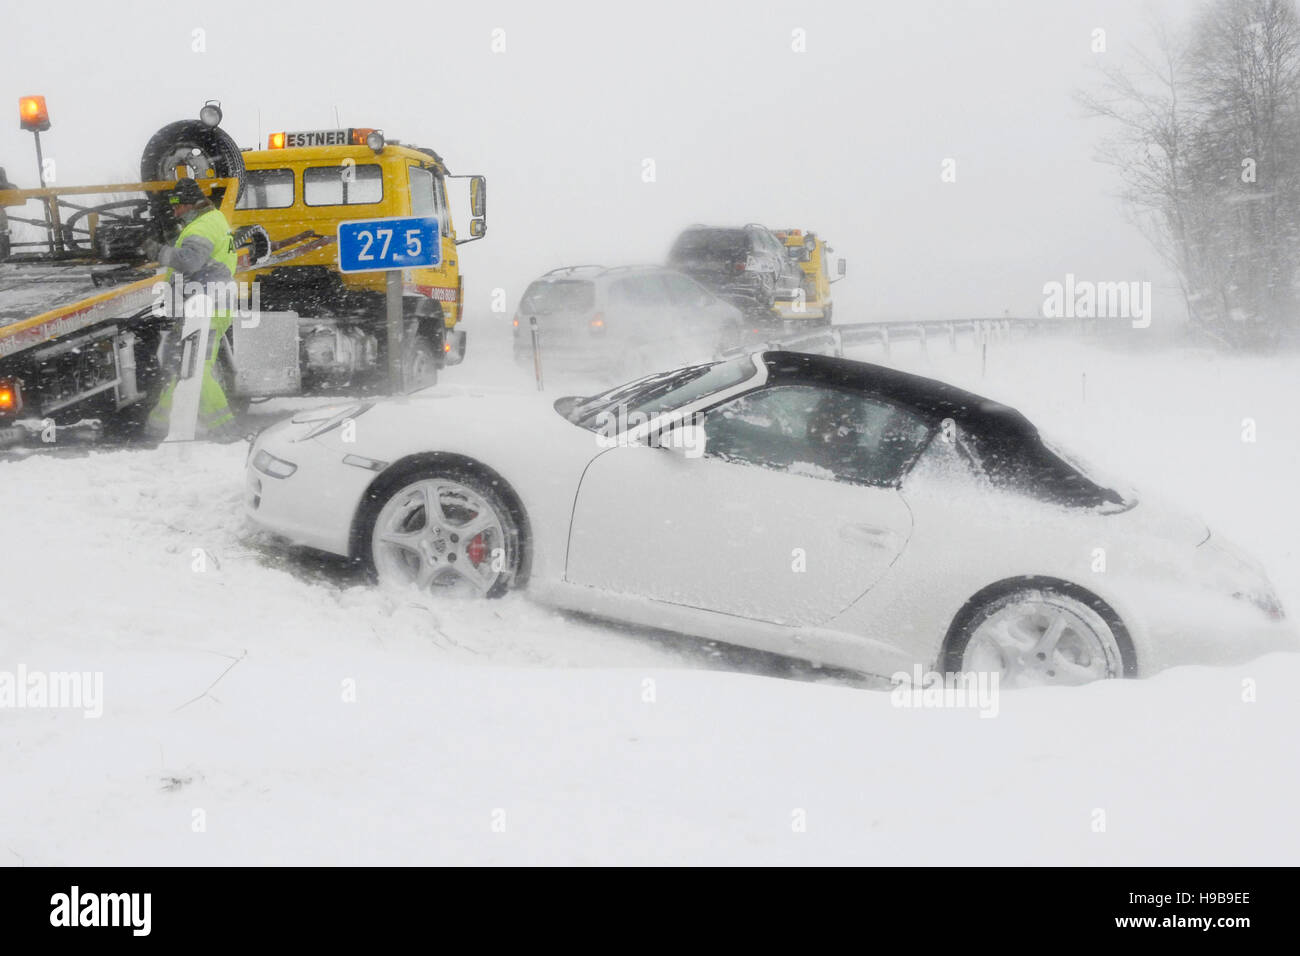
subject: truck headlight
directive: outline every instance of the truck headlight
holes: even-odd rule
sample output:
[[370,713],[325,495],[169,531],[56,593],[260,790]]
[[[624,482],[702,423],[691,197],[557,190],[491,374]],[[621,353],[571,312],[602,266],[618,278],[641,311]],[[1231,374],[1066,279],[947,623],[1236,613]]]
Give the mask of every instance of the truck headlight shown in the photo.
[[214,128],[220,125],[223,115],[219,102],[215,100],[208,100],[201,109],[199,114],[201,122],[206,126],[210,128]]

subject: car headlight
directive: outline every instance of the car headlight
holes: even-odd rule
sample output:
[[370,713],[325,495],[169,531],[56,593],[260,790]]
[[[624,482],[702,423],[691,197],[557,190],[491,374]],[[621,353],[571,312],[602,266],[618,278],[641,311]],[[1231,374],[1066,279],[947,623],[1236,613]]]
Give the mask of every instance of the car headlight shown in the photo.
[[295,473],[298,465],[275,456],[263,449],[259,449],[253,457],[252,467],[258,471],[271,477],[286,478]]
[[1274,620],[1282,620],[1285,615],[1280,601],[1264,570],[1243,552],[1212,532],[1198,548],[1209,560],[1213,585],[1234,599],[1244,601],[1252,605]]

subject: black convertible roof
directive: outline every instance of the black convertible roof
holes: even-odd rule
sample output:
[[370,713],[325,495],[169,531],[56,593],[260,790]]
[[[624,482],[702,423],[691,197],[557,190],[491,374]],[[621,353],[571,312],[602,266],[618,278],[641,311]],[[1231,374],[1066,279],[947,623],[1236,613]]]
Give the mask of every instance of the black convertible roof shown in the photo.
[[950,417],[973,442],[984,472],[995,485],[1015,487],[1036,496],[1063,504],[1092,507],[1125,503],[1119,491],[1102,486],[1064,460],[1044,443],[1036,427],[1014,408],[939,381],[877,365],[844,358],[784,351],[767,351],[762,356],[769,369],[769,383],[783,381],[813,383],[850,390],[885,399],[912,410],[934,424]]
[[859,391],[885,398],[907,407],[934,422],[950,417],[967,431],[988,435],[1010,433],[1023,437],[1037,437],[1037,429],[1016,409],[940,381],[882,366],[850,359],[814,354],[783,351],[767,351],[763,355],[772,379],[804,380]]

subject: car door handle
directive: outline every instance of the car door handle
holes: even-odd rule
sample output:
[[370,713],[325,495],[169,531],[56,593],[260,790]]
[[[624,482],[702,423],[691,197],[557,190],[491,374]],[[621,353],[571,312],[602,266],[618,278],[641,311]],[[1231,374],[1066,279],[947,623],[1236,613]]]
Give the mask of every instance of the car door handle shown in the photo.
[[899,534],[889,529],[862,524],[841,525],[840,532],[841,538],[852,543],[863,544],[867,546],[884,550],[895,550],[898,546]]

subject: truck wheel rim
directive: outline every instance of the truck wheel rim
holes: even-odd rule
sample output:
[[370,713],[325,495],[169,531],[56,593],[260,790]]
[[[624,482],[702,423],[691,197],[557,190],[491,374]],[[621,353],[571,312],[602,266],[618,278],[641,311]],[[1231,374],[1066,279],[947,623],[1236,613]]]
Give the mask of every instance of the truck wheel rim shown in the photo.
[[191,177],[199,180],[217,177],[215,160],[195,144],[180,144],[161,158],[159,171],[161,179],[170,179],[174,177],[179,166],[184,166],[189,169]]
[[439,595],[466,597],[486,596],[509,572],[508,546],[503,518],[487,500],[465,484],[447,479],[421,479],[402,488],[383,506],[375,524],[371,547],[380,581]]
[[1076,685],[1122,675],[1122,654],[1113,632],[1100,615],[1081,601],[1060,595],[1025,594],[1005,603],[983,619],[972,634],[963,653],[962,671],[999,673],[1002,686]]

